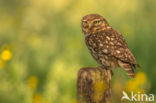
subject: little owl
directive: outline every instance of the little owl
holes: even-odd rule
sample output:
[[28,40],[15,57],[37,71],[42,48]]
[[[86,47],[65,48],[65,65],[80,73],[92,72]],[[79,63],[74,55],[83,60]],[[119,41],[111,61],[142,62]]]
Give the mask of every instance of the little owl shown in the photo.
[[91,14],[84,16],[81,21],[82,29],[82,30],[85,36],[85,41],[88,48],[91,54],[97,62],[105,68],[110,71],[115,68],[118,67],[120,67],[124,69],[130,77],[134,78],[135,77],[134,70],[136,67],[140,67],[139,64],[137,64],[135,59],[133,55],[129,49],[125,40],[122,35],[111,27],[105,19],[101,16],[97,14]]

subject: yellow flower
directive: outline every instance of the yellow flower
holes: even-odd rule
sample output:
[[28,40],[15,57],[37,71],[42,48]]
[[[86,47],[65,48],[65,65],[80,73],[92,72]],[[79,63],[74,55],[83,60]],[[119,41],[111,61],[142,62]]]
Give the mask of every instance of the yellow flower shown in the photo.
[[4,51],[3,49],[1,56],[2,60],[7,61],[11,59],[12,58],[12,54],[10,50],[6,49]]
[[133,80],[129,80],[131,81],[128,81],[126,85],[126,90],[129,92],[138,90],[137,89],[139,84]]
[[28,80],[28,84],[30,88],[35,89],[37,88],[38,82],[39,81],[37,77],[35,76],[31,76]]
[[137,72],[136,79],[136,80],[140,85],[145,83],[147,78],[145,74],[146,73],[140,72],[138,74]]
[[139,88],[146,83],[146,78],[147,80],[145,73],[141,72],[140,72],[136,74],[136,78],[132,80],[129,80],[126,84],[126,90],[129,92],[133,91],[137,91],[142,88]]
[[33,100],[34,103],[42,103],[43,99],[42,95],[37,93],[37,94],[34,95]]

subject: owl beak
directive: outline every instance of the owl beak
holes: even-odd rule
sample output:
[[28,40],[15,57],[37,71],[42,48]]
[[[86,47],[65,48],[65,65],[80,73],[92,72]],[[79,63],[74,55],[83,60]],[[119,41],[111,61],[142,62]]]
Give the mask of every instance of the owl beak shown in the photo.
[[92,25],[90,24],[89,24],[89,28],[90,30]]

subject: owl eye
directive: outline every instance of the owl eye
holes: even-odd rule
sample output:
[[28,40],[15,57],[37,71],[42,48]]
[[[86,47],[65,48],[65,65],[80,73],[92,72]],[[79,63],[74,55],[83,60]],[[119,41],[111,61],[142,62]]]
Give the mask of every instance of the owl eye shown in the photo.
[[100,22],[100,21],[101,20],[97,20],[92,23],[97,24]]
[[83,21],[84,25],[85,24],[89,23],[87,21]]

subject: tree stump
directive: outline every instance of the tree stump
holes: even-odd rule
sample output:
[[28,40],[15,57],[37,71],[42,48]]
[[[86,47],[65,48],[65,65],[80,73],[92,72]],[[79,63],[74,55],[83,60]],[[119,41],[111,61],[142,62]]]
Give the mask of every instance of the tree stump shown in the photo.
[[77,97],[78,103],[109,103],[111,102],[111,98],[112,94],[111,91],[112,91],[111,84],[111,74],[110,70],[107,70],[102,67],[94,67],[96,68],[90,67],[86,67],[88,68],[83,68],[79,70],[78,74],[77,89]]

